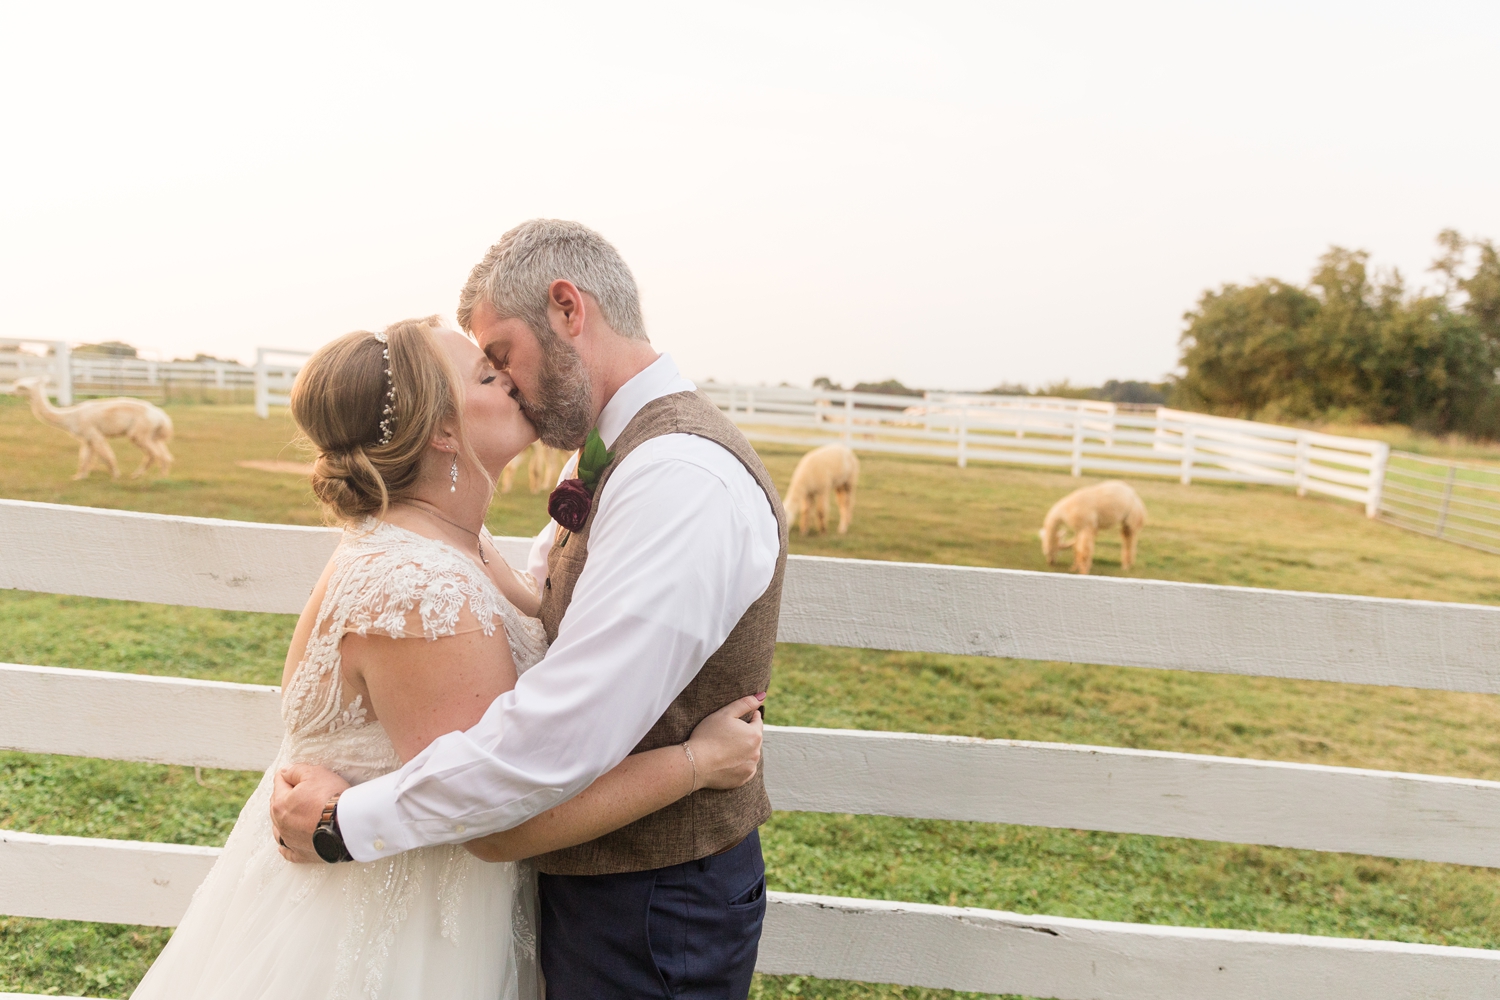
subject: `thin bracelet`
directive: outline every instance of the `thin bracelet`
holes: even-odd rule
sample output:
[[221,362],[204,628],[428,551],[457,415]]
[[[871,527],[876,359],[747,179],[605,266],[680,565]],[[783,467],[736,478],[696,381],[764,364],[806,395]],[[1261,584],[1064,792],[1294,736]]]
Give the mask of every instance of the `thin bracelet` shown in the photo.
[[684,741],[681,745],[689,762],[692,767],[692,793],[698,790],[697,780],[696,762],[693,754],[688,742]]

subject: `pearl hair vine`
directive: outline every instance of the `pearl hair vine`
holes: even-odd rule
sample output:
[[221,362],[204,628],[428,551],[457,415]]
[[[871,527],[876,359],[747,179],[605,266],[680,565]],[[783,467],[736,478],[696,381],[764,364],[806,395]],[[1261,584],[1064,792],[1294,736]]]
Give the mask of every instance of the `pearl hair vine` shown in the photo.
[[390,364],[388,338],[384,332],[373,333],[374,339],[383,345],[382,356],[385,367],[385,374],[388,386],[382,409],[382,418],[379,423],[380,435],[377,443],[382,447],[390,443],[393,435],[395,390]]

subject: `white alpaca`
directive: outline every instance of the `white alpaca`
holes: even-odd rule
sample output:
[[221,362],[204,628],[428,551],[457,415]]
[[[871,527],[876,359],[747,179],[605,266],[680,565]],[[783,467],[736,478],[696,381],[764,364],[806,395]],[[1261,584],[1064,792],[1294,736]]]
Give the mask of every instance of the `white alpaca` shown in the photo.
[[859,471],[859,461],[852,450],[842,445],[826,445],[807,453],[796,466],[785,502],[789,526],[799,522],[804,537],[812,529],[821,533],[827,530],[828,502],[831,493],[836,499],[840,511],[838,534],[846,534],[851,522]]
[[127,437],[144,453],[144,461],[132,474],[132,478],[142,476],[154,463],[167,475],[174,459],[167,446],[172,437],[173,427],[170,417],[158,407],[143,400],[123,397],[88,401],[64,408],[54,407],[47,397],[43,378],[27,378],[16,381],[14,388],[15,393],[28,396],[33,414],[42,422],[62,429],[80,442],[78,470],[72,478],[78,480],[87,478],[95,464],[102,460],[109,468],[112,478],[119,479],[119,469],[116,458],[107,441],[109,437]]
[[[1096,536],[1099,531],[1118,526],[1122,534],[1122,568],[1128,572],[1133,566],[1139,534],[1146,521],[1146,508],[1135,491],[1123,481],[1108,481],[1076,490],[1060,500],[1049,510],[1040,533],[1044,557],[1051,566],[1056,551],[1074,546],[1073,570],[1082,574],[1090,573]],[[1059,545],[1059,535],[1064,524],[1074,533],[1073,541]]]

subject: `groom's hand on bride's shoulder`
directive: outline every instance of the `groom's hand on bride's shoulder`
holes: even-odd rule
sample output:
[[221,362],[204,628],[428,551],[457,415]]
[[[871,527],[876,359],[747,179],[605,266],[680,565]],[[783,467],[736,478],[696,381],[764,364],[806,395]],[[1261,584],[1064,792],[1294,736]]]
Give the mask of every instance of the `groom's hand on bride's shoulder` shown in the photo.
[[287,860],[300,863],[323,863],[313,847],[313,834],[319,824],[323,810],[328,801],[349,787],[349,783],[332,771],[316,765],[294,764],[279,770],[275,778],[270,803],[271,822],[280,853]]

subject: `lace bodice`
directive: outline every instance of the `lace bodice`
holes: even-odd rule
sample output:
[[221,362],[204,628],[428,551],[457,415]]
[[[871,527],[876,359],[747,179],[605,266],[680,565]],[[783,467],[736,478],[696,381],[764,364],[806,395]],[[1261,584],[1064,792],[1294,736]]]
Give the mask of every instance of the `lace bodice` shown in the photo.
[[490,635],[503,624],[518,673],[539,662],[547,647],[541,623],[518,612],[473,559],[449,545],[385,522],[371,520],[346,532],[333,558],[333,569],[302,659],[284,692],[282,708],[290,759],[324,764],[352,781],[362,781],[398,767],[400,762],[378,721],[367,721],[367,707],[360,696],[350,697],[342,677],[340,643],[345,634],[434,639],[476,630]]

